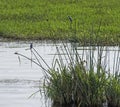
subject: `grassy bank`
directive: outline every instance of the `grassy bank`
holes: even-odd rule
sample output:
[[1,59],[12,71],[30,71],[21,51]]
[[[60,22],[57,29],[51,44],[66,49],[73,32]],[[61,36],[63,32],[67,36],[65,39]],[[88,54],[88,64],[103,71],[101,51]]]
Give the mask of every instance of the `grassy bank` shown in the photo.
[[[92,38],[93,43],[94,42],[99,41],[97,42],[102,41],[102,43],[108,44],[112,44],[119,43],[120,41],[120,11],[119,13],[120,9],[119,3],[120,5],[120,0],[91,0],[93,1],[87,0],[28,0],[0,0],[0,36],[9,38],[20,39],[68,39],[72,38],[75,36],[79,41],[86,40],[86,42],[89,42],[89,38]],[[72,17],[72,19],[69,18]]]

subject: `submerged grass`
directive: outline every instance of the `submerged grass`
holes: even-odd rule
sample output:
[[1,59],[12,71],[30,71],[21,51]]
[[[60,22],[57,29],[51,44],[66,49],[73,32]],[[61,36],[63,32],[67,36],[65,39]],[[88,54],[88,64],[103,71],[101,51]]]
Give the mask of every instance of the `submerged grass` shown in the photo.
[[[120,19],[120,15],[119,11],[120,9],[120,5],[119,7],[120,1],[118,0],[91,0],[93,1],[85,0],[33,0],[28,0],[30,1],[24,0],[0,0],[0,36],[5,37],[17,39],[57,39],[55,40],[62,39],[71,39],[74,34],[75,33],[79,41],[82,42],[85,35],[86,41],[87,42],[89,42],[89,36],[91,31],[94,30],[94,31],[96,36],[95,36],[93,35],[92,35],[94,43],[96,40],[97,35],[98,41],[103,41],[103,43],[106,43],[106,38],[108,41],[107,45],[108,44],[119,43],[120,41]],[[72,20],[70,22],[69,17],[70,16]],[[91,29],[93,25],[94,29]]]
[[[24,55],[17,53],[16,54],[24,57],[30,60],[42,68],[44,72],[44,81],[42,85],[42,88],[45,96],[50,99],[53,103],[53,107],[56,104],[67,107],[67,106],[82,107],[119,107],[120,105],[120,73],[119,68],[120,64],[119,45],[114,58],[114,66],[116,66],[116,69],[111,69],[108,67],[110,59],[109,58],[109,50],[103,46],[91,47],[91,46],[86,49],[88,50],[84,49],[87,47],[83,47],[82,54],[79,53],[82,52],[78,50],[76,44],[71,44],[72,48],[71,49],[69,44],[69,46],[63,43],[62,47],[56,47],[57,52],[53,60],[52,66],[51,68],[34,48],[31,43],[30,49],[34,56],[36,60],[36,61],[29,58]],[[43,64],[39,61],[41,61],[47,66],[47,70],[46,68],[42,66]]]

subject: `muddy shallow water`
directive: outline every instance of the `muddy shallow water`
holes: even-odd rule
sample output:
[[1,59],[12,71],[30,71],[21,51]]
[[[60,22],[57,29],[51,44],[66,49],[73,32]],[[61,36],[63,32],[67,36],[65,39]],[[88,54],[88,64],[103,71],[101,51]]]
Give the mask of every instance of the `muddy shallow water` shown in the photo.
[[[42,70],[36,65],[32,63],[26,59],[21,57],[19,62],[18,56],[13,53],[17,52],[22,53],[27,56],[30,57],[31,57],[31,55],[30,50],[26,50],[29,48],[29,44],[32,42],[26,42],[22,41],[24,42],[0,42],[0,107],[45,107],[45,105],[44,98],[38,93],[29,98],[30,95],[39,90],[39,87],[40,81],[43,76]],[[45,60],[50,65],[52,62],[53,55],[56,51],[55,45],[53,43],[45,42],[44,43],[38,42],[34,42],[34,44],[33,44],[35,48]],[[110,54],[109,57],[111,57],[110,62],[109,66],[113,65],[114,60],[113,59],[112,57],[116,55],[117,56],[117,53],[113,53],[116,51],[110,51],[109,54]],[[111,49],[115,49],[115,47],[111,47]],[[56,44],[59,45],[60,45],[60,43]],[[118,70],[120,69],[118,68],[117,68]],[[117,57],[115,58],[117,59]],[[49,105],[48,103],[47,105]],[[120,59],[120,56],[119,57]]]

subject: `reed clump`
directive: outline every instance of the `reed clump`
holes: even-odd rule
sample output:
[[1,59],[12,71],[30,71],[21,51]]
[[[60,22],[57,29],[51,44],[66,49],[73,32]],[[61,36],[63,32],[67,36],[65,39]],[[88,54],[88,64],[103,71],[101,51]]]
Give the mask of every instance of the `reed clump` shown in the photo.
[[[103,65],[103,59],[107,64],[107,53],[109,52],[103,53],[104,48],[103,46],[93,47],[89,46],[89,47],[86,52],[85,47],[83,47],[83,51],[81,55],[78,50],[76,44],[73,45],[72,44],[69,46],[63,43],[63,47],[61,48],[60,46],[60,48],[56,46],[57,53],[56,53],[54,58],[53,59],[52,67],[50,67],[40,55],[34,48],[35,47],[31,47],[31,51],[35,57],[36,61],[29,58],[21,54],[17,53],[15,53],[19,55],[25,57],[33,62],[39,66],[43,69],[45,75],[44,77],[44,81],[42,85],[42,88],[45,96],[50,99],[53,103],[53,105],[58,104],[65,107],[69,106],[80,107],[120,107],[120,76],[119,69],[114,71],[114,73],[110,73],[107,67]],[[44,64],[45,63],[48,68],[48,69],[44,68],[40,62],[41,58]],[[95,50],[96,48],[97,52],[97,58],[95,58],[96,53]],[[118,61],[116,65],[120,65],[118,60],[116,61]],[[118,59],[119,57],[119,49],[118,52]],[[69,47],[72,45],[72,49]]]
[[115,76],[112,75],[109,77],[107,86],[106,87],[106,95],[108,102],[108,106],[111,107],[119,107],[120,105],[120,74]]
[[[105,103],[107,107],[119,107],[120,105],[120,77],[117,73],[116,75],[108,73],[106,70],[102,65],[102,60],[103,54],[102,56],[103,48],[104,47],[97,47],[99,48],[98,51],[99,55],[98,55],[96,71],[95,68],[94,61],[94,57],[90,57],[94,55],[94,50],[92,49],[89,50],[91,55],[90,55],[88,60],[82,60],[76,48],[74,48],[74,52],[71,52],[69,48],[65,46],[64,45],[64,50],[67,56],[64,56],[67,61],[66,60],[67,64],[62,64],[64,63],[64,59],[58,49],[58,57],[56,58],[55,65],[49,72],[50,74],[45,80],[44,85],[43,83],[45,95],[50,98],[53,102],[53,104],[60,103],[58,104],[65,105],[75,105],[75,107],[103,107],[103,104],[105,107]],[[88,70],[86,67],[88,63],[90,64]]]

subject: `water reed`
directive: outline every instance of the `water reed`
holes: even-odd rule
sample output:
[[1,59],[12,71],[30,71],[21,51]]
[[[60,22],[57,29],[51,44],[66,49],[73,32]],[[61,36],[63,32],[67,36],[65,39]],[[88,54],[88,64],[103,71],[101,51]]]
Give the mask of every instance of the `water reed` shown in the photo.
[[[45,75],[44,76],[44,81],[42,85],[42,89],[44,94],[47,98],[51,99],[53,106],[57,104],[61,105],[62,106],[64,105],[65,107],[69,106],[69,107],[74,105],[74,107],[120,107],[120,73],[119,69],[120,63],[120,57],[119,53],[120,49],[118,45],[118,49],[115,53],[113,58],[114,64],[112,70],[109,66],[110,61],[109,54],[109,48],[107,48],[103,46],[98,46],[90,47],[92,46],[86,47],[82,46],[82,52],[77,48],[77,44],[75,43],[69,45],[64,43],[63,43],[62,47],[57,47],[56,45],[56,51],[57,51],[53,59],[52,67],[50,67],[37,51],[34,47],[30,48],[30,49],[34,56],[36,60],[33,60],[24,55],[23,55],[19,53],[15,53],[18,55],[26,58],[39,66],[43,71]],[[42,66],[43,62],[46,66],[46,68]]]

